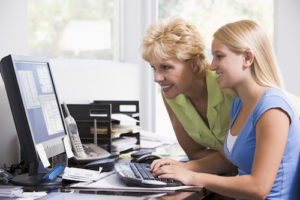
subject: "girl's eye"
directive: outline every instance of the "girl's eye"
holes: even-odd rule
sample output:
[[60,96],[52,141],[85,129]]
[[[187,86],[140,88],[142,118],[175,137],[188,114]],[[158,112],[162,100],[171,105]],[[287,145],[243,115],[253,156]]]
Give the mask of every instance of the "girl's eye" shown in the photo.
[[223,59],[223,55],[216,55],[216,57],[219,61],[222,57]]

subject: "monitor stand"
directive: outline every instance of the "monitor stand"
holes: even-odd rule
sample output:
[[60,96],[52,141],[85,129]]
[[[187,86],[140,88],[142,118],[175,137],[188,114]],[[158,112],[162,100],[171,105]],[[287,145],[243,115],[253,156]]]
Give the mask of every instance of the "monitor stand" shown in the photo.
[[56,178],[56,180],[51,182],[45,182],[44,183],[43,178],[47,173],[48,172],[43,172],[39,173],[39,163],[30,163],[29,166],[29,173],[18,175],[17,175],[10,181],[12,184],[24,186],[47,186],[60,185],[62,181],[62,179],[60,178]]

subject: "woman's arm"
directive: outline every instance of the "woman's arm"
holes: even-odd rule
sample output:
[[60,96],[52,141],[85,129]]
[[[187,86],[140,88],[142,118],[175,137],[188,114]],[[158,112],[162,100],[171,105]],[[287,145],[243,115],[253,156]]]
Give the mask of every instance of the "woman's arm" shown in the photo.
[[290,121],[288,115],[283,111],[279,109],[270,109],[261,116],[256,125],[256,146],[253,165],[252,166],[252,171],[250,175],[227,177],[203,173],[199,173],[184,169],[176,165],[167,165],[163,166],[156,171],[156,174],[160,174],[160,178],[170,178],[178,180],[188,185],[199,185],[219,194],[235,198],[264,199],[270,191],[273,185],[282,157],[287,139]]
[[184,129],[177,117],[168,104],[165,100],[163,96],[162,97],[165,105],[171,121],[176,137],[180,145],[187,155],[190,160],[193,160],[200,159],[214,152],[216,152],[212,150],[207,150],[206,148],[199,144],[194,141],[187,133]]

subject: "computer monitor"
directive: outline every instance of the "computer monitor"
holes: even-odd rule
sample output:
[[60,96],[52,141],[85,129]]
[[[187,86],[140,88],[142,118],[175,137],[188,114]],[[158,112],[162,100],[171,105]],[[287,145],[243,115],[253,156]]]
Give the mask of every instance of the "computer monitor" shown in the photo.
[[38,185],[42,183],[42,178],[43,174],[38,174],[38,167],[40,160],[37,149],[43,147],[46,153],[47,158],[50,158],[62,153],[65,151],[63,140],[66,134],[61,107],[58,99],[48,59],[10,55],[5,57],[1,61],[0,70],[5,86],[20,144],[21,150],[21,155],[25,162],[29,164],[29,173],[21,176],[16,176],[13,180],[14,183],[22,185]]

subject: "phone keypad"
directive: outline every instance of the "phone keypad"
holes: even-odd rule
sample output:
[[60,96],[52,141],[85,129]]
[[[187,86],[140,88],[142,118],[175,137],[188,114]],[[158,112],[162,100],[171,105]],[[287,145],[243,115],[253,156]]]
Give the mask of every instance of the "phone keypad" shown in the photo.
[[78,152],[83,152],[84,151],[81,141],[77,135],[76,136],[72,135],[72,137],[71,135],[72,139],[75,151]]

